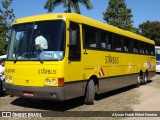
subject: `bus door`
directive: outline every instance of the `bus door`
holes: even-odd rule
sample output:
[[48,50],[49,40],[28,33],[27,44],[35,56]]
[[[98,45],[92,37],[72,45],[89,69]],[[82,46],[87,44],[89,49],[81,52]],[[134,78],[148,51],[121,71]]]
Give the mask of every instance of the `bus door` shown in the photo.
[[82,70],[81,55],[81,49],[80,34],[80,28],[79,24],[74,22],[70,22],[69,35],[70,36],[69,39],[69,43],[68,48],[69,46],[68,61],[67,72],[67,76],[66,76],[68,81],[74,81],[81,80],[82,78]]

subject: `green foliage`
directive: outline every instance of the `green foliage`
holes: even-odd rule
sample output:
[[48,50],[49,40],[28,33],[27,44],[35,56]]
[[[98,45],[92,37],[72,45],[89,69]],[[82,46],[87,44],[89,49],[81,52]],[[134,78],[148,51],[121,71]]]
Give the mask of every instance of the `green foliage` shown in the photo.
[[151,22],[152,21],[147,21],[139,25],[139,28],[140,34],[146,37],[155,41],[156,45],[159,45],[160,47],[160,22],[159,21],[155,21]]
[[103,12],[104,17],[103,19],[109,24],[117,27],[122,29],[129,30],[135,32],[135,28],[133,28],[133,21],[130,19],[132,18],[131,9],[127,9],[127,5],[125,4],[125,0],[109,0],[109,4],[108,7],[105,12]]
[[79,3],[84,4],[85,5],[87,9],[92,9],[93,7],[89,0],[47,0],[47,2],[45,4],[44,8],[48,10],[48,12],[52,12],[54,9],[54,7],[59,6],[57,5],[63,4],[63,7],[68,9],[67,10],[67,11],[64,12],[71,12],[71,8],[73,8],[76,13],[80,14],[81,13],[80,10]]
[[8,40],[7,42],[7,37],[9,33],[9,29],[11,25],[11,23],[14,17],[15,17],[13,13],[13,9],[9,9],[10,3],[11,5],[12,0],[3,0],[1,1],[0,14],[0,54],[6,54],[7,50]]

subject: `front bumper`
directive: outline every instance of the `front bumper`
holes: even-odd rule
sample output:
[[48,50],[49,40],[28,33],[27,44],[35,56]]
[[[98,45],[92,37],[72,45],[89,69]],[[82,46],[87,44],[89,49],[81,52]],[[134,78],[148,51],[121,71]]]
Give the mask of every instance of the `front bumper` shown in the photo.
[[[10,95],[22,97],[28,98],[39,99],[52,100],[59,101],[63,101],[65,99],[64,92],[64,87],[53,87],[49,86],[39,87],[34,87],[22,86],[18,86],[10,84],[5,84],[6,92]],[[28,96],[24,93],[28,93],[33,95],[32,96]]]

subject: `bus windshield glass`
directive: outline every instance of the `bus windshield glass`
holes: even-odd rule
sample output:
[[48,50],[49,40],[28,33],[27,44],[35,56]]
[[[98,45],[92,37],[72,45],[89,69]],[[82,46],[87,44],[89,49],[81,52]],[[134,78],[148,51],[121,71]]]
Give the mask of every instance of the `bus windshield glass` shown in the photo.
[[23,60],[62,60],[64,55],[65,39],[65,22],[61,20],[57,20],[55,21],[42,21],[38,22],[28,23],[13,25],[12,27],[10,44],[8,52],[8,60],[18,60],[16,61]]

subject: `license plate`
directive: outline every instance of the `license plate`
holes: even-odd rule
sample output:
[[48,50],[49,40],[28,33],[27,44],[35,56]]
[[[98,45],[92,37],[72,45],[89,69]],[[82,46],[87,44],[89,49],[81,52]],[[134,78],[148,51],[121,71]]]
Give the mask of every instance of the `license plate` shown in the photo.
[[29,97],[33,97],[35,95],[33,93],[25,92],[24,91],[23,96]]

